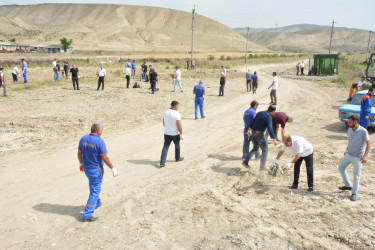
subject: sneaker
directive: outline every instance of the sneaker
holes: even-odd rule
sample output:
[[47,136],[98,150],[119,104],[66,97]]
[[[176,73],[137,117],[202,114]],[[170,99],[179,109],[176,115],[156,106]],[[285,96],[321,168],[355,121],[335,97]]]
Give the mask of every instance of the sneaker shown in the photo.
[[348,191],[352,190],[352,187],[351,187],[341,186],[343,187],[339,187],[337,188],[343,191],[349,190]]
[[356,201],[356,195],[352,194],[350,198],[351,201]]
[[205,116],[204,116],[200,118],[202,118],[203,119],[207,117]]
[[176,159],[176,162],[179,162],[184,160],[184,157],[180,157],[179,159]]
[[165,167],[165,164],[161,163],[160,165],[160,169],[161,168]]
[[313,187],[309,187],[307,191],[309,192],[313,192],[314,191]]
[[98,220],[98,217],[94,217],[92,216],[89,218],[82,221],[85,222],[94,222]]
[[293,186],[289,186],[289,189],[298,189],[298,186],[292,185]]
[[249,168],[250,168],[249,164],[247,162],[243,161],[242,164],[244,167]]

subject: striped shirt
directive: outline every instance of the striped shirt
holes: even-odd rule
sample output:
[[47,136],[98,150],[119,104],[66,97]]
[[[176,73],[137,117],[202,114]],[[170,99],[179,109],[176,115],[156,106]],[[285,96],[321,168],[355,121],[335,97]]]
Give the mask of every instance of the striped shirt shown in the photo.
[[280,124],[282,128],[286,128],[285,127],[287,121],[287,117],[286,113],[282,112],[276,112],[272,115],[273,121],[273,123],[278,124]]

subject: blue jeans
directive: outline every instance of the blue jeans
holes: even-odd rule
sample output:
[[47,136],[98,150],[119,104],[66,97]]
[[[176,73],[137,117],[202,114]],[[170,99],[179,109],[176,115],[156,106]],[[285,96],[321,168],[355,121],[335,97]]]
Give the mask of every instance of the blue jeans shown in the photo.
[[147,73],[145,72],[143,72],[140,77],[140,81],[141,83],[143,78],[146,82],[147,80]]
[[[346,187],[352,187],[352,194],[356,195],[358,192],[359,188],[361,171],[362,167],[361,158],[353,156],[347,153],[346,153],[338,168],[341,174],[344,181]],[[346,170],[347,168],[350,164],[353,164],[353,185],[354,183],[353,187],[350,181],[348,174]]]
[[[242,158],[245,159],[249,153],[250,144],[251,140],[251,136],[250,138],[246,133],[248,132],[248,128],[244,128],[244,138],[243,149],[243,153]],[[261,157],[260,156],[260,152],[258,150],[255,156],[257,158]]]
[[[359,124],[366,129],[368,128],[370,121],[370,119],[371,113],[364,113],[364,112],[362,113],[361,111],[360,115],[360,119]],[[368,119],[366,119],[366,116],[368,116]]]
[[299,68],[297,68],[297,74],[295,75],[299,75]]
[[164,145],[162,151],[161,159],[160,164],[165,164],[169,148],[170,145],[172,141],[175,145],[175,160],[179,160],[180,158],[180,135],[170,136],[172,135],[164,135]]
[[60,80],[61,73],[59,72],[57,72],[56,79],[57,82],[61,81]]
[[224,96],[224,89],[225,85],[221,85],[219,91],[219,96]]
[[28,83],[27,76],[27,69],[24,69],[23,73],[24,83]]
[[174,91],[175,93],[177,85],[179,85],[181,92],[183,91],[182,84],[181,83],[181,79],[177,79],[176,77],[175,82],[173,93]]
[[99,195],[101,191],[101,187],[103,179],[103,171],[104,171],[102,166],[98,166],[97,168],[84,168],[85,173],[89,181],[89,185],[90,193],[84,212],[83,216],[83,220],[85,220],[91,217],[96,209],[98,208],[101,203],[101,201],[99,197]]
[[244,161],[244,162],[248,164],[248,163],[251,159],[259,150],[260,149],[262,150],[260,166],[260,170],[265,170],[266,168],[266,164],[268,153],[268,145],[267,140],[264,134],[264,132],[260,132],[252,131],[252,136],[251,140],[253,144],[253,148],[247,156]]
[[198,116],[198,107],[200,111],[200,112],[202,119],[204,116],[204,111],[203,113],[204,105],[204,98],[202,97],[196,97],[195,100],[195,117],[197,120]]
[[57,81],[57,77],[59,76],[57,76],[58,74],[58,73],[56,69],[53,69],[54,75],[54,80]]

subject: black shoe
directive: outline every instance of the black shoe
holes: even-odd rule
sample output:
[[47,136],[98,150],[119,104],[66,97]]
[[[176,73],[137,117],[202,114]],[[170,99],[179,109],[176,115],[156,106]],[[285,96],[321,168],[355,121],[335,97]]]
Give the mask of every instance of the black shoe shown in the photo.
[[308,192],[313,192],[314,191],[313,187],[309,187],[308,190]]
[[98,91],[99,91],[99,89],[95,90]]
[[344,191],[348,190],[348,191],[352,190],[352,187],[349,187],[343,186],[341,187],[337,187],[341,190]]
[[249,164],[247,162],[243,161],[242,164],[244,167],[249,168],[250,168]]
[[184,160],[184,157],[180,157],[179,159],[176,159],[176,162],[179,162]]
[[200,118],[202,118],[203,119],[207,117],[205,116],[204,116]]
[[165,164],[162,164],[161,162],[160,167],[161,168],[165,167]]
[[84,222],[94,222],[98,220],[98,217],[95,217],[91,216],[91,217],[85,220],[82,221]]
[[298,186],[292,185],[293,186],[289,186],[289,189],[298,189]]
[[351,201],[356,201],[356,195],[352,194],[350,198]]
[[77,90],[80,90],[78,87]]

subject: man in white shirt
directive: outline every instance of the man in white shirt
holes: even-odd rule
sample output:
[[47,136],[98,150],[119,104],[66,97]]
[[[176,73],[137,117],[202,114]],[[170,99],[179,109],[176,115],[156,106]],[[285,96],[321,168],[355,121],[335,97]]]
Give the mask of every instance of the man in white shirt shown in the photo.
[[296,136],[285,135],[282,139],[284,145],[283,145],[276,158],[274,161],[275,164],[279,160],[286,150],[287,148],[295,155],[294,159],[286,166],[289,168],[294,164],[294,180],[293,185],[289,188],[294,189],[298,189],[300,169],[303,160],[305,162],[307,171],[308,191],[311,192],[313,191],[313,151],[313,147],[309,141],[302,137]]
[[131,73],[130,64],[129,66],[128,64],[125,71],[127,83],[127,88],[129,88]]
[[271,93],[270,91],[271,103],[269,104],[273,105],[277,105],[277,99],[276,92],[278,88],[279,80],[278,76],[277,78],[277,73],[275,72],[273,72],[272,77],[273,75],[273,80],[271,85],[267,88],[269,89],[272,88]]
[[18,76],[19,74],[18,63],[13,69],[12,71],[13,81],[14,82],[18,82]]
[[4,97],[8,96],[6,94],[6,87],[4,75],[4,68],[1,67],[0,70],[0,88],[3,87],[3,93]]
[[223,66],[221,66],[222,71],[221,69],[221,71],[224,75],[226,78],[226,73],[227,71],[225,67]]
[[304,66],[304,61],[302,61],[300,65],[301,71],[301,76],[304,75],[304,70],[305,64]]
[[178,111],[179,107],[179,103],[176,101],[172,101],[171,108],[165,111],[163,115],[164,137],[164,144],[161,156],[160,167],[165,167],[165,164],[168,152],[169,147],[172,141],[175,145],[175,158],[176,162],[182,161],[184,158],[180,156],[180,140],[183,140],[184,138],[182,130],[181,117],[180,113]]
[[58,72],[57,71],[57,67],[56,69],[57,63],[57,59],[54,59],[52,63],[52,66],[54,74],[54,79],[56,82]]
[[360,81],[358,83],[357,88],[357,92],[362,90],[363,88],[363,84],[366,83],[365,78],[365,76],[362,76]]
[[102,83],[102,90],[104,90],[104,82],[106,75],[106,71],[103,67],[103,65],[101,65],[97,75],[98,75],[98,85],[97,90],[98,92]]
[[174,91],[175,93],[177,85],[179,85],[181,92],[183,92],[183,90],[181,82],[181,71],[177,65],[176,67],[175,80],[173,81],[175,81],[173,93]]

